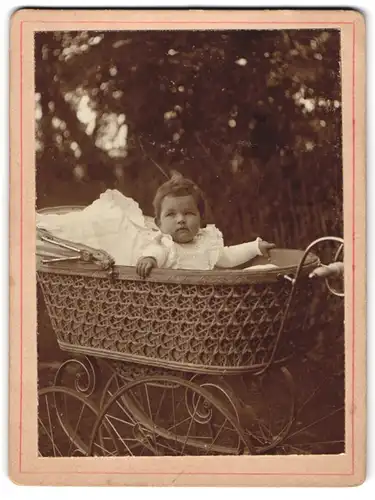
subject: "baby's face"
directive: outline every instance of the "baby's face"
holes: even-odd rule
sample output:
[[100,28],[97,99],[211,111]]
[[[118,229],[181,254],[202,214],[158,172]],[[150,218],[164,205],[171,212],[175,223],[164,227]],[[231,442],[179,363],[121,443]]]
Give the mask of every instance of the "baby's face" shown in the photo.
[[167,195],[162,202],[160,216],[158,223],[160,230],[165,234],[171,235],[174,241],[178,243],[187,243],[193,240],[200,228],[201,224],[201,217],[196,203],[194,197],[190,195],[184,196],[179,196]]

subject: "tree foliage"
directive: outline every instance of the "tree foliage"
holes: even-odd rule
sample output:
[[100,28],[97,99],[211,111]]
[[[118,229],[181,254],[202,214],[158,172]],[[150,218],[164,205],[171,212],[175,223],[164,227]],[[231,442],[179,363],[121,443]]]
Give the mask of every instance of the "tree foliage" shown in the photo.
[[[39,205],[69,202],[89,203],[104,187],[116,187],[138,200],[144,210],[150,214],[153,192],[164,179],[162,172],[174,168],[193,178],[206,192],[216,222],[230,243],[260,234],[282,245],[303,246],[314,237],[329,233],[342,234],[342,198],[340,48],[339,32],[332,30],[292,30],[206,31],[41,32],[35,36],[35,81],[40,110],[37,131],[39,149],[37,153]],[[124,124],[119,117],[125,118],[127,134],[125,147],[114,150],[103,146],[103,136],[110,122],[119,130]],[[79,120],[78,105],[84,97],[95,116],[91,130]],[[69,199],[54,199],[63,193],[58,184],[69,186]]]

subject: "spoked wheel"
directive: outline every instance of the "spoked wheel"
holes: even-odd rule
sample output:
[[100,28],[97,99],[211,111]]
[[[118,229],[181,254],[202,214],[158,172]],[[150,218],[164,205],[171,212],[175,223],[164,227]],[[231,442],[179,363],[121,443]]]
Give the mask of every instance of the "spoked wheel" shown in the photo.
[[[126,401],[126,397],[120,395],[116,397],[122,387],[130,382],[115,372],[109,378],[104,388],[100,402],[100,408],[103,409],[113,398],[113,403],[106,412],[99,414],[96,434],[92,438],[90,454],[101,456],[101,450],[105,451],[106,456],[111,449],[111,455],[116,456],[152,456],[160,454],[156,448],[148,430],[135,419],[128,407]],[[104,436],[102,428],[103,424],[111,431],[111,435]],[[115,436],[115,442],[111,437]]]
[[[59,387],[55,386],[46,388],[40,390],[38,396],[39,400],[38,411],[38,443],[39,455],[45,457],[57,457],[86,456],[88,452],[90,437],[92,429],[98,417],[99,410],[88,398],[69,388]],[[103,436],[108,438],[112,438],[107,426],[103,426],[101,433],[99,444],[101,444]]]
[[220,401],[204,388],[178,377],[166,375],[160,375],[141,378],[117,389],[110,398],[104,403],[93,431],[89,451],[92,455],[96,443],[100,436],[103,423],[110,424],[112,433],[116,435],[122,447],[120,454],[131,454],[138,456],[154,454],[159,455],[222,455],[240,454],[247,450],[246,436],[235,415],[226,408]]
[[253,453],[262,454],[270,452],[283,442],[289,434],[295,418],[295,399],[293,378],[289,371],[284,367],[280,368],[273,368],[258,376],[250,376],[243,380],[245,390],[241,395],[244,404],[240,413],[240,419],[253,448]]

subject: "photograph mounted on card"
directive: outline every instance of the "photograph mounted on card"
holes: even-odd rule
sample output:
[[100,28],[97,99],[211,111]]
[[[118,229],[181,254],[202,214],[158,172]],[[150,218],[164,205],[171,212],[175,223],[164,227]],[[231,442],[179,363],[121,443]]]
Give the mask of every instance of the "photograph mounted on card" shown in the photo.
[[364,19],[356,11],[280,11],[23,10],[16,12],[11,19],[11,203],[10,462],[11,478],[19,484],[74,485],[249,485],[357,485],[365,479],[365,227]]

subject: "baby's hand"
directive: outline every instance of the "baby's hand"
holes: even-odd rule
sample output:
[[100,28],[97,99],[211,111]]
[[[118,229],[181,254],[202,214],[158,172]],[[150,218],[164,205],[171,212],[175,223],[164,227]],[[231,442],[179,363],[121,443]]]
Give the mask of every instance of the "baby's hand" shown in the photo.
[[157,266],[157,264],[156,260],[152,257],[144,257],[139,259],[136,266],[136,270],[137,274],[143,278],[144,278],[148,277],[151,272],[153,268]]
[[263,256],[270,258],[269,250],[270,250],[276,247],[276,245],[272,243],[267,242],[267,241],[262,240],[258,242],[259,248],[259,249]]

